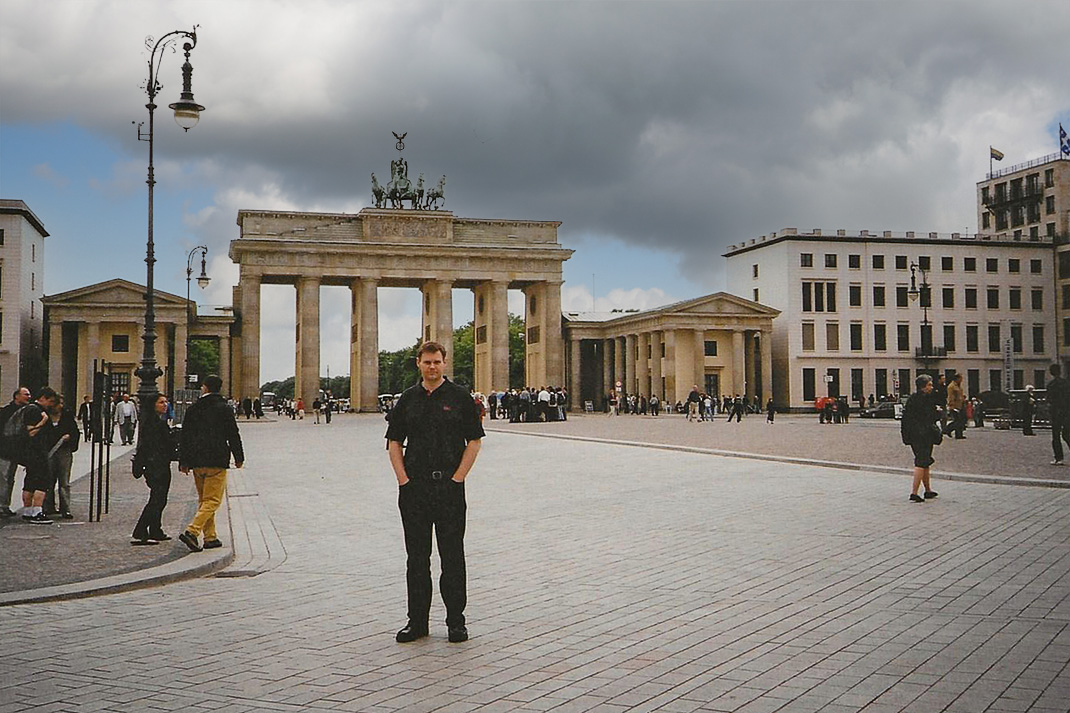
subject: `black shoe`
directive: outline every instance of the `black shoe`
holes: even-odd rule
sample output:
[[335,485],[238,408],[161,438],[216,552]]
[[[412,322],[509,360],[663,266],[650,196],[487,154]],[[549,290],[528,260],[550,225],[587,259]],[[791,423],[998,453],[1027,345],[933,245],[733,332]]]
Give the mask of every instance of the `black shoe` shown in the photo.
[[469,637],[468,631],[465,626],[458,626],[454,627],[449,627],[448,632],[448,641],[451,643],[459,643],[467,641]]
[[924,503],[925,501],[923,497],[916,494],[911,494],[909,498],[911,502],[920,503]]
[[937,497],[938,497],[938,493],[930,490],[931,491],[925,491],[924,495],[924,499],[933,499]]
[[179,536],[179,540],[187,546],[190,551],[195,552],[199,552],[203,549],[197,540],[196,536],[187,531],[183,531]]
[[66,511],[59,514],[59,518],[66,520],[73,520],[74,518],[73,514],[68,511]]
[[140,538],[135,536],[131,541],[131,546],[143,546],[158,545],[160,542],[153,538]]
[[161,533],[155,533],[149,536],[153,539],[161,542],[173,540],[170,536],[164,533],[160,532]]
[[209,540],[205,540],[203,544],[203,549],[210,549],[221,548],[224,544],[218,539],[213,539]]
[[16,515],[17,514],[8,507],[0,508],[0,517],[8,518]]
[[398,643],[409,643],[428,636],[428,628],[416,628],[410,624],[398,631],[395,638]]
[[31,524],[46,525],[53,524],[53,521],[42,511],[33,516],[23,515],[23,520]]

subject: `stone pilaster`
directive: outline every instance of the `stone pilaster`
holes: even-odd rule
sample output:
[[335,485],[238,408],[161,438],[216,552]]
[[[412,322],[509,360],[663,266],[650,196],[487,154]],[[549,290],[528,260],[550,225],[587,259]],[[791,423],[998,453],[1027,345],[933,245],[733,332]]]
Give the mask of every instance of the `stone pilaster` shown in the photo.
[[354,279],[350,286],[352,302],[351,323],[350,390],[351,409],[362,412],[369,412],[377,410],[378,382],[378,307],[377,298],[378,280],[371,278]]
[[764,409],[766,403],[773,396],[772,353],[772,341],[773,339],[772,330],[761,330],[760,335],[761,383],[762,392],[761,399],[761,405]]
[[625,336],[625,389],[627,393],[633,394],[638,392],[638,386],[636,380],[636,367],[637,357],[636,353],[637,345],[637,336],[634,334],[629,334]]
[[666,393],[662,386],[662,357],[661,353],[662,347],[662,332],[654,331],[649,336],[651,348],[650,369],[651,393],[657,395],[660,400],[664,401],[666,398]]
[[241,344],[242,350],[240,383],[234,394],[235,398],[258,397],[260,381],[260,328],[261,280],[259,275],[242,275],[240,282],[241,300]]
[[570,379],[567,388],[570,401],[569,410],[574,411],[581,411],[583,408],[583,402],[580,388],[581,384],[581,340],[577,338],[572,338],[569,343],[570,345]]
[[311,410],[312,403],[318,396],[320,385],[320,278],[304,276],[298,279],[296,304],[297,322],[295,374],[295,398],[302,398],[307,410]]
[[601,353],[602,357],[601,362],[602,384],[601,392],[599,395],[598,402],[604,409],[606,396],[612,391],[614,382],[613,375],[613,368],[614,350],[614,340],[610,339],[606,339],[601,341]]
[[694,360],[694,382],[698,387],[701,393],[705,391],[705,334],[704,330],[699,329],[694,332],[693,358]]
[[732,338],[733,390],[732,395],[744,395],[746,386],[745,381],[746,377],[745,360],[745,343],[744,334],[742,329],[738,329],[732,332]]
[[231,359],[232,359],[230,339],[224,337],[219,339],[219,375],[222,381],[224,396],[232,396],[235,392],[232,380]]
[[650,360],[647,355],[650,345],[650,333],[642,333],[637,336],[638,359],[636,365],[636,378],[638,382],[638,392],[641,397],[649,398],[651,392],[650,373]]
[[[48,384],[57,391],[62,390],[62,376],[63,358],[62,347],[63,341],[62,337],[63,327],[63,322],[48,322],[49,351],[48,368]],[[76,403],[73,395],[66,395],[71,404]]]
[[173,371],[174,376],[173,383],[173,389],[182,389],[187,388],[188,361],[189,357],[187,346],[189,333],[186,324],[183,322],[175,325],[175,361]]
[[665,347],[665,356],[662,366],[665,383],[665,400],[673,404],[677,401],[686,398],[689,384],[682,395],[678,393],[676,366],[676,334],[674,330],[663,330],[663,340]]
[[453,379],[453,343],[452,280],[428,280],[421,287],[423,299],[421,339],[425,341],[437,341],[445,347],[448,355],[445,371],[447,377]]
[[[100,359],[100,327],[99,322],[91,321],[86,323],[86,332],[85,371],[80,390],[83,395],[89,395],[93,398],[94,374],[94,361]],[[96,365],[99,369],[99,360]]]

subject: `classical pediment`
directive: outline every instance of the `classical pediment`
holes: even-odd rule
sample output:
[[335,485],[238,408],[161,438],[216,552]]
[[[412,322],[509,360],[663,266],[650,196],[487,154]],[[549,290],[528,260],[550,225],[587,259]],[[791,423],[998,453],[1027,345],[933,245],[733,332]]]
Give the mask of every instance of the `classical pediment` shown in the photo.
[[723,292],[713,294],[651,310],[657,312],[679,314],[723,315],[744,316],[776,316],[779,311],[756,302]]
[[[51,306],[105,305],[134,305],[144,304],[144,286],[119,278],[118,278],[61,293],[46,296],[41,300],[45,304]],[[155,289],[155,301],[157,305],[172,304],[182,306],[187,303],[184,298]]]

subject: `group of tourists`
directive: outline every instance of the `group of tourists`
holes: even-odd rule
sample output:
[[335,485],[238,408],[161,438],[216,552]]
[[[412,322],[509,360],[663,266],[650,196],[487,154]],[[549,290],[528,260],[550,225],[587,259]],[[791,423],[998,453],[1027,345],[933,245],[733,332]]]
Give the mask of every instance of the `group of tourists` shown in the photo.
[[565,389],[553,386],[542,386],[538,388],[532,387],[515,388],[501,391],[492,391],[485,395],[476,393],[474,397],[478,405],[485,409],[485,413],[491,420],[506,419],[513,423],[524,422],[543,422],[566,421],[569,404],[569,396]]

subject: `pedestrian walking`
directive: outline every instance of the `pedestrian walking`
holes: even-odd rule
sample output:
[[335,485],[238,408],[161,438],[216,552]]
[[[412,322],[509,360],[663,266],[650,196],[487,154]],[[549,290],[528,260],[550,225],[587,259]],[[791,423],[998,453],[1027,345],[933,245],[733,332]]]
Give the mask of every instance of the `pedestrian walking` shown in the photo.
[[[923,373],[915,379],[916,392],[909,397],[904,409],[901,422],[901,437],[904,444],[910,446],[914,455],[914,464],[912,490],[909,498],[911,502],[921,503],[928,499],[936,498],[938,494],[930,488],[930,468],[934,460],[932,456],[933,447],[942,442],[943,433],[939,423],[940,417],[936,404],[932,377]],[[924,495],[919,495],[919,488],[924,485]]]
[[82,426],[86,443],[91,441],[93,416],[92,402],[89,396],[85,395],[82,403],[79,408],[78,415],[78,419]]
[[79,447],[81,433],[72,412],[66,408],[63,396],[59,395],[55,406],[50,413],[50,423],[44,435],[48,453],[48,465],[51,471],[52,488],[47,492],[43,506],[43,510],[47,516],[70,520],[74,518],[71,512],[71,491],[70,478],[73,461],[73,454]]
[[[184,475],[192,472],[198,496],[198,510],[179,538],[193,552],[222,546],[216,531],[215,514],[221,503],[225,491],[227,470],[233,455],[234,468],[243,468],[244,456],[242,444],[234,413],[220,394],[222,381],[218,375],[210,375],[204,378],[199,399],[187,409],[183,423],[179,459],[179,469]],[[203,546],[197,539],[203,534]]]
[[771,397],[766,404],[767,418],[767,423],[774,423],[775,412],[775,408],[774,403]]
[[946,437],[954,433],[954,439],[965,439],[964,433],[966,426],[966,414],[965,405],[966,401],[962,385],[962,373],[955,373],[947,387],[947,397],[946,404],[948,416],[948,421],[942,432]]
[[398,504],[402,520],[407,557],[407,625],[395,634],[397,642],[408,643],[427,636],[432,587],[430,565],[432,529],[436,536],[441,564],[440,593],[445,604],[448,641],[458,643],[469,639],[464,612],[467,602],[465,557],[463,541],[466,521],[465,480],[478,456],[484,432],[473,400],[465,389],[448,380],[444,375],[446,352],[441,344],[429,341],[420,346],[416,359],[422,380],[404,392],[392,411],[386,436],[390,462],[399,486]]
[[1063,465],[1064,454],[1062,446],[1063,440],[1070,446],[1070,383],[1061,374],[1061,368],[1059,364],[1052,364],[1049,368],[1051,378],[1046,386],[1052,432],[1052,441],[1053,459],[1050,464],[1056,466]]
[[12,436],[3,435],[7,429],[5,427],[8,421],[17,411],[30,402],[31,392],[27,387],[23,386],[13,391],[12,400],[0,410],[0,500],[0,517],[13,517],[16,513],[10,508],[16,472],[19,464],[17,450],[18,440]]
[[46,386],[40,392],[37,400],[28,404],[12,415],[4,429],[5,436],[11,431],[15,431],[17,460],[26,469],[22,494],[23,506],[22,516],[24,521],[34,524],[53,524],[52,520],[43,513],[44,496],[52,489],[52,472],[49,467],[45,432],[50,420],[49,412],[56,404],[58,397],[55,391]]
[[1033,385],[1027,385],[1025,392],[1021,397],[1022,405],[1023,435],[1028,436],[1036,436],[1033,427],[1033,422],[1035,410],[1035,403],[1033,393],[1034,389]]
[[156,394],[153,400],[153,411],[143,420],[138,446],[133,463],[133,477],[143,478],[150,491],[149,497],[133,530],[131,545],[153,545],[171,539],[162,529],[162,515],[167,503],[171,479],[170,463],[175,459],[176,442],[166,421],[168,401],[165,395]]
[[130,399],[129,394],[124,393],[121,400],[117,405],[115,411],[115,423],[119,426],[121,441],[123,445],[132,445],[134,442],[135,428],[138,421],[138,414],[136,406]]

